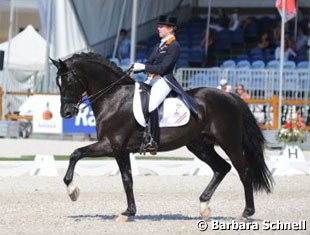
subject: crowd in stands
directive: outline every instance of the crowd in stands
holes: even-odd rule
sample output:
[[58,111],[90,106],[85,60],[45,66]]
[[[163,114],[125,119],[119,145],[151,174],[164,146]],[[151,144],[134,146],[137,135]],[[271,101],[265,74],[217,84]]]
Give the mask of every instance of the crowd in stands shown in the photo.
[[[211,20],[208,41],[206,38],[206,25],[207,19],[195,16],[185,23],[181,23],[176,36],[182,48],[177,67],[211,67],[220,66],[225,60],[234,60],[237,65],[239,61],[247,61],[252,64],[255,61],[263,61],[266,67],[270,61],[279,60],[280,51],[281,21],[278,15],[273,18],[269,16],[255,16],[245,17],[239,16],[237,12],[227,15],[223,11],[219,11],[218,17],[212,16]],[[298,21],[298,32],[297,37],[294,32],[294,20],[289,21],[286,25],[285,44],[285,61],[294,61],[296,65],[300,62],[307,61],[308,56],[307,53],[309,46],[309,32],[310,30],[309,15],[306,15]],[[136,50],[136,57],[138,61],[142,61],[146,59],[159,39],[156,33],[146,40],[138,42],[139,46]],[[120,65],[122,60],[126,58],[120,58]]]
[[[280,56],[281,20],[279,15],[272,16],[253,16],[247,17],[240,15],[236,12],[228,15],[220,10],[217,18],[212,15],[208,37],[206,39],[206,27],[207,19],[202,17],[194,16],[188,22],[181,23],[176,35],[177,39],[181,45],[181,54],[177,64],[177,68],[200,67],[218,67],[222,69],[238,68],[243,69],[253,68],[262,70],[267,69],[277,69],[281,66],[279,60]],[[286,24],[284,63],[284,69],[304,69],[309,68],[308,52],[310,44],[309,33],[310,29],[309,14],[299,18],[297,35],[295,35],[295,23],[293,19]],[[136,50],[136,58],[137,62],[145,62],[152,50],[154,45],[159,42],[159,38],[156,33],[144,41],[139,41]],[[249,79],[243,79],[239,87],[235,84],[223,84],[226,82],[219,76],[216,84],[207,84],[216,88],[217,85],[223,89],[242,94],[242,98],[246,98],[245,90],[253,89],[254,83],[249,87]],[[126,34],[121,34],[117,56],[118,58],[117,64],[124,67],[128,66],[130,62],[129,58],[130,40]],[[306,81],[303,73],[286,75],[285,87],[295,89]],[[215,76],[213,73],[207,74],[198,73],[192,76],[188,86],[193,87],[202,86],[201,81],[210,81],[206,77]],[[263,89],[264,85],[264,73],[256,73],[252,75],[258,82],[254,85]],[[235,74],[238,79],[242,76],[249,76],[246,74]]]

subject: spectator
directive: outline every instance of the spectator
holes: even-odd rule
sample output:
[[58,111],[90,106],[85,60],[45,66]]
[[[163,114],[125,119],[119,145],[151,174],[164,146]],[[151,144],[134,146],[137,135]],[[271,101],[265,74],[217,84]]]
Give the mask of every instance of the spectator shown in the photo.
[[128,32],[124,29],[121,29],[119,37],[119,40],[117,52],[117,57],[120,61],[125,58],[129,58],[130,56],[130,41],[127,37]]
[[250,99],[250,95],[246,92],[243,84],[238,84],[236,89],[236,93],[240,96],[239,97],[243,99],[243,100]]
[[239,27],[240,23],[239,18],[238,20],[238,15],[237,13],[233,13],[230,17],[230,24],[229,29],[230,31],[234,31]]
[[268,49],[273,46],[272,45],[270,34],[266,31],[262,33],[259,39],[258,43],[258,47],[262,49],[264,52],[267,48]]
[[229,84],[228,86],[228,81],[225,79],[221,79],[220,82],[220,84],[217,88],[226,92],[232,92],[232,88]]
[[238,14],[236,13],[234,13],[228,17],[227,15],[223,15],[219,20],[219,24],[212,24],[211,23],[210,28],[215,30],[218,31],[218,32],[224,30],[222,29],[227,29],[231,31],[234,31],[239,27],[240,23],[239,19],[238,18]]
[[230,25],[230,19],[225,13],[222,9],[219,9],[218,11],[219,13],[219,17],[220,15],[218,22],[218,24],[210,24],[209,28],[213,29],[218,32],[223,30],[224,29],[229,29]]
[[[284,61],[288,61],[289,60],[291,56],[295,57],[297,56],[296,52],[292,49],[294,48],[293,42],[287,35],[285,39],[284,54]],[[280,46],[278,46],[275,51],[275,59],[278,60],[280,59],[280,48],[281,50]]]

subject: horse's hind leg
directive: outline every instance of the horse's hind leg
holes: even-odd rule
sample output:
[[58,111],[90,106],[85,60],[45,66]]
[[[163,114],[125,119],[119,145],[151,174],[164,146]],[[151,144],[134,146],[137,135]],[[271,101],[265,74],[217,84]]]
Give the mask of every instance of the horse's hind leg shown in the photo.
[[253,215],[255,212],[254,200],[253,191],[253,185],[252,172],[251,168],[250,168],[245,156],[243,154],[241,148],[236,145],[233,144],[229,147],[223,147],[223,149],[229,157],[230,158],[233,165],[237,171],[240,179],[243,185],[245,194],[245,199],[246,205],[241,217],[237,219],[242,220],[249,218],[248,217]]
[[211,180],[206,188],[203,192],[200,197],[200,212],[201,216],[205,219],[209,217],[210,213],[210,209],[208,206],[212,196],[220,183],[228,172],[230,171],[231,167],[228,163],[217,154],[214,148],[214,144],[206,144],[202,142],[197,142],[195,141],[188,145],[187,144],[187,148],[201,160],[208,164],[211,168],[213,170],[214,174]]
[[124,189],[126,193],[127,200],[127,204],[128,206],[125,212],[121,213],[121,215],[115,220],[118,222],[124,222],[128,221],[129,217],[131,217],[135,216],[136,212],[136,208],[134,196],[133,191],[133,182],[131,170],[131,167],[130,160],[128,152],[126,155],[124,155],[116,157],[116,160],[118,164],[120,170],[123,183]]

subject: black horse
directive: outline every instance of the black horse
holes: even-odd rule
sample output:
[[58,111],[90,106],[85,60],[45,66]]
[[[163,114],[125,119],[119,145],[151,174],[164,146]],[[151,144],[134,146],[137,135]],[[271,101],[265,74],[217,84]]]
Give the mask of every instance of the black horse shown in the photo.
[[[104,156],[115,157],[120,170],[123,183],[127,198],[127,209],[118,217],[119,221],[126,220],[136,214],[136,208],[133,191],[133,182],[129,155],[134,152],[138,152],[142,141],[144,128],[137,123],[134,117],[132,108],[134,91],[134,82],[127,74],[107,60],[93,53],[74,54],[71,58],[61,61],[51,60],[58,70],[57,77],[57,83],[59,87],[61,96],[61,117],[66,118],[71,118],[77,114],[77,108],[85,92],[90,99],[91,104],[96,120],[97,142],[88,146],[76,149],[70,156],[69,166],[65,176],[64,181],[68,188],[68,193],[72,200],[77,200],[80,190],[72,183],[75,165],[81,159],[85,157],[95,157]],[[185,146],[201,160],[208,164],[214,172],[213,178],[200,197],[200,213],[203,218],[209,217],[210,211],[208,204],[214,192],[224,177],[231,170],[231,165],[218,155],[214,148],[215,144],[219,145],[229,157],[238,174],[244,187],[246,206],[240,218],[247,218],[255,213],[253,190],[271,192],[273,181],[272,176],[266,165],[263,152],[265,140],[260,129],[246,103],[236,95],[211,88],[196,88],[187,93],[197,101],[200,115],[192,117],[187,125],[180,127],[161,128],[159,151],[168,151]]]

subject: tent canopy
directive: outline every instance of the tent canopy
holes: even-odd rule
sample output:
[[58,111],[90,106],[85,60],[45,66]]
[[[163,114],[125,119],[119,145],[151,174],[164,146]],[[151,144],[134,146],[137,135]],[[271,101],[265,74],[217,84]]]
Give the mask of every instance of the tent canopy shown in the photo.
[[11,39],[10,44],[10,55],[8,59],[8,53],[9,41],[0,44],[0,50],[5,51],[5,66],[9,58],[9,62],[8,67],[12,69],[29,70],[37,70],[41,71],[45,69],[46,46],[46,42],[40,35],[33,27],[32,25],[28,25],[24,30]]

